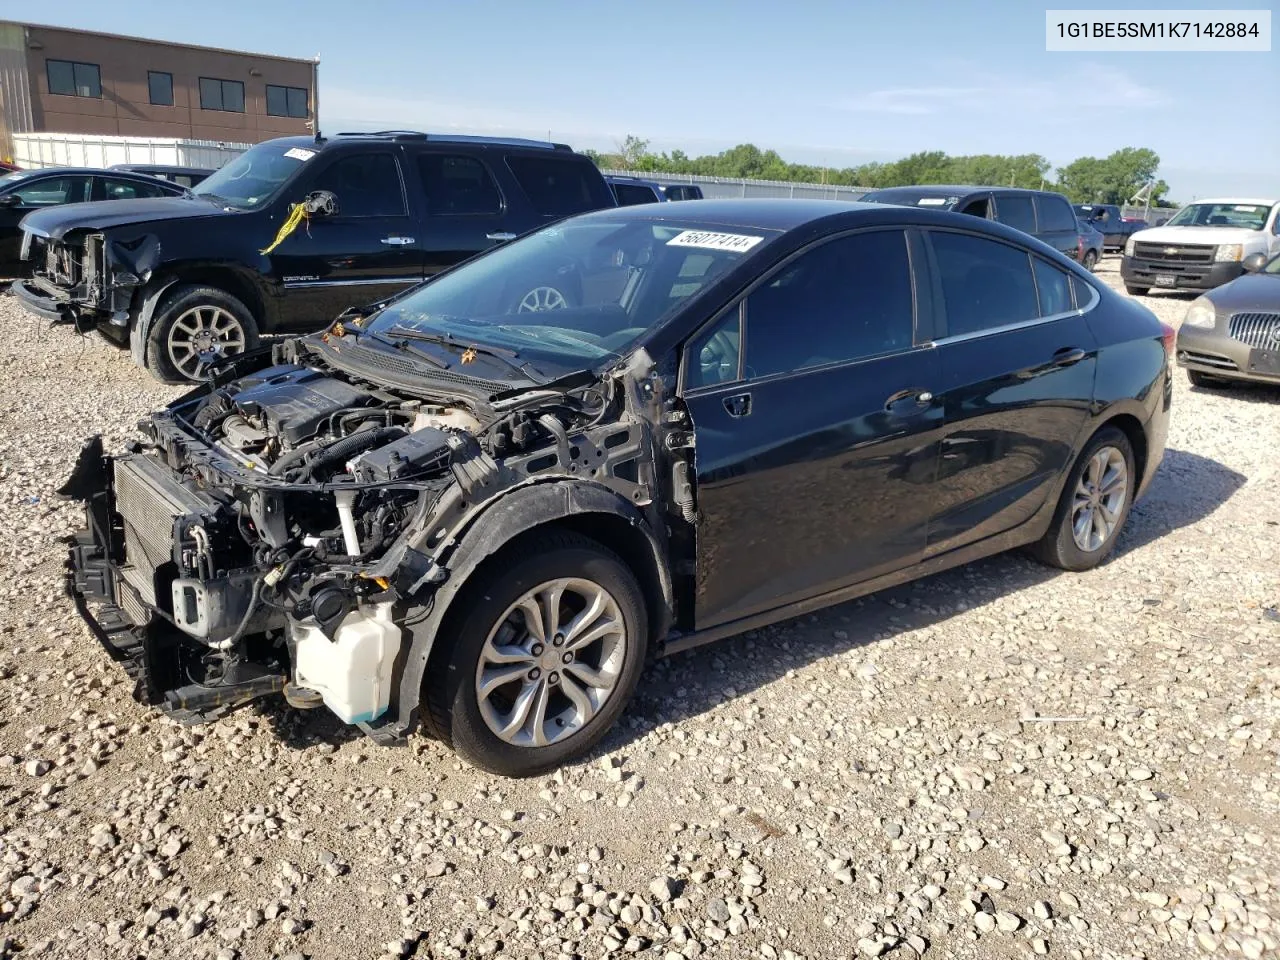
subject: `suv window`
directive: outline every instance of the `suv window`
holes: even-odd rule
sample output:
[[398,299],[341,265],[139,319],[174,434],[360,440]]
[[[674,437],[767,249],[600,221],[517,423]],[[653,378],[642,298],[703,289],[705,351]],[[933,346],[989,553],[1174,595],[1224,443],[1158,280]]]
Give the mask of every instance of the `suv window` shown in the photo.
[[958,233],[931,231],[930,236],[941,283],[947,323],[947,336],[965,335],[1036,318],[1039,312],[1029,255],[1026,251],[991,239]]
[[612,187],[619,206],[637,205],[655,202],[659,199],[650,187],[632,184],[624,184],[614,183]]
[[103,178],[103,199],[110,200],[144,198],[152,198],[172,195],[172,192],[159,185],[144,184],[135,181],[112,178]]
[[1035,232],[1035,219],[1032,201],[1031,197],[1023,195],[998,195],[996,199],[996,221],[1030,234]]
[[90,199],[90,178],[85,176],[65,176],[54,178],[42,178],[32,183],[12,189],[9,193],[18,196],[23,206],[49,206],[77,202],[84,202]]
[[611,206],[610,198],[602,193],[607,187],[590,162],[549,157],[509,156],[505,162],[538,214],[544,216],[559,217]]
[[1069,276],[1062,270],[1038,258],[1033,258],[1033,268],[1037,287],[1040,316],[1052,316],[1070,312],[1073,308],[1072,295]]
[[473,157],[437,154],[421,154],[417,160],[427,202],[428,214],[439,216],[475,216],[500,214],[503,208],[503,201],[497,185],[483,163]]
[[785,265],[746,299],[746,376],[761,377],[829,363],[856,360],[908,348],[913,344],[914,313],[911,276],[905,232],[898,230],[885,230],[849,235],[826,242]]
[[1041,195],[1034,198],[1040,232],[1063,231],[1077,231],[1077,225],[1074,213],[1066,200],[1060,197],[1048,195]]
[[339,218],[400,216],[408,214],[397,162],[390,153],[367,153],[350,155],[339,159],[318,175],[310,190],[329,190],[337,197]]

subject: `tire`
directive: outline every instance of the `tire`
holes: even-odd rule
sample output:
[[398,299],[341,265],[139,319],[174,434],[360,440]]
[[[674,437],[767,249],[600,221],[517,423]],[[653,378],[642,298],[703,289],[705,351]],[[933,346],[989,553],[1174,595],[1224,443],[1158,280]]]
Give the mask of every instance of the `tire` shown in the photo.
[[[427,730],[476,767],[502,776],[523,777],[547,772],[589,751],[609,730],[635,691],[648,651],[648,619],[643,593],[633,573],[619,557],[594,540],[576,534],[554,533],[524,543],[482,569],[453,603],[460,612],[431,656],[423,692],[422,713]],[[562,625],[585,604],[592,588],[603,593],[604,611],[583,623],[585,637],[607,621],[619,624],[622,632],[610,631],[576,651],[582,661],[566,668],[561,665],[571,644],[540,644],[516,604],[535,596],[532,609],[545,612],[544,589],[565,582],[559,616]],[[607,690],[580,679],[588,673],[610,684]],[[582,699],[585,694],[591,710],[584,721]],[[480,686],[483,679],[489,686],[482,701]],[[537,619],[543,632],[547,622],[544,614]],[[535,722],[541,705],[544,721]],[[522,700],[530,705],[522,712],[518,709]],[[499,733],[506,721],[507,736]]]
[[1144,296],[1148,294],[1150,290],[1150,287],[1135,286],[1125,283],[1125,292],[1131,296]]
[[1093,250],[1087,250],[1084,255],[1082,264],[1086,270],[1093,273],[1099,258],[1098,253]]
[[1199,371],[1191,370],[1187,371],[1188,380],[1193,387],[1207,389],[1217,388],[1223,386],[1223,382],[1219,379]]
[[[145,367],[158,379],[167,383],[199,382],[207,365],[199,350],[216,347],[223,357],[254,349],[258,342],[258,327],[250,311],[240,300],[220,289],[199,285],[181,285],[174,288],[160,303],[147,338]],[[183,351],[184,346],[192,347],[191,351]]]
[[[1032,554],[1047,565],[1070,571],[1084,571],[1100,565],[1112,551],[1128,517],[1138,480],[1132,446],[1127,436],[1116,427],[1103,427],[1087,443],[1071,470],[1050,526],[1042,539],[1032,546]],[[1089,496],[1090,479],[1085,474],[1097,477],[1090,469],[1098,458],[1106,463],[1102,475],[1104,480],[1118,463],[1122,463],[1124,471],[1122,501],[1112,500],[1110,512],[1115,518],[1114,523],[1102,537],[1099,529],[1091,525],[1084,531],[1084,544],[1078,539],[1074,521],[1082,518],[1083,509],[1078,501],[1081,495]],[[1101,523],[1105,526],[1107,513],[1094,506],[1088,515],[1101,517]],[[1085,499],[1085,507],[1092,501]]]

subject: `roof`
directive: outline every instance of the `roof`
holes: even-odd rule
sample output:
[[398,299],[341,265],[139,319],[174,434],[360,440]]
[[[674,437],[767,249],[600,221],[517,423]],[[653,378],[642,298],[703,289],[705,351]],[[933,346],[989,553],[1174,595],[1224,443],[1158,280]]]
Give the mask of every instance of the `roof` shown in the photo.
[[831,216],[861,214],[870,220],[896,219],[901,222],[905,211],[928,213],[912,207],[893,207],[883,204],[830,200],[775,198],[729,198],[725,199],[705,199],[680,203],[646,204],[605,209],[584,216],[601,219],[671,221],[778,230],[790,230]]
[[318,141],[312,134],[278,137],[262,142],[318,150],[346,142],[356,143],[372,141],[402,143],[418,143],[463,144],[481,147],[503,147],[516,150],[549,151],[581,157],[567,144],[527,139],[454,134],[436,134],[402,130],[385,130],[381,131],[345,131],[330,135],[322,135]]
[[0,24],[6,24],[20,27],[98,37],[189,49],[201,50],[226,54],[308,64],[319,63],[319,57],[311,58],[300,58],[215,47],[189,43],[89,30],[78,28],[26,22],[3,20]]
[[69,167],[58,166],[52,167],[33,168],[7,172],[21,174],[23,179],[43,175],[61,175],[70,174],[101,175],[108,174],[114,177],[129,178],[150,182],[157,179],[146,174],[124,169],[97,167]]
[[1203,204],[1230,204],[1271,206],[1278,202],[1274,199],[1227,197],[1223,198],[1206,198],[1198,199],[1190,203],[1186,204],[1187,206]]
[[900,192],[907,194],[961,196],[973,193],[1008,193],[1012,192],[1025,193],[1053,193],[1057,192],[1024,187],[1007,187],[996,185],[946,185],[922,184],[878,188],[867,193],[883,193]]

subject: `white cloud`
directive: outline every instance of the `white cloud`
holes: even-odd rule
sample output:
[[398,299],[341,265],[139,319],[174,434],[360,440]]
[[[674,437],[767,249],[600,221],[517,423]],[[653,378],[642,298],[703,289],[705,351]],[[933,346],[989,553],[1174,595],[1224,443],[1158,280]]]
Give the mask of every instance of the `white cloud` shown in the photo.
[[999,75],[972,68],[966,69],[956,84],[888,88],[869,91],[844,101],[838,106],[847,112],[911,115],[969,112],[985,114],[1005,114],[1052,110],[1055,116],[1154,106],[1167,102],[1164,94],[1135,80],[1122,70],[1096,63],[1080,63],[1068,74],[1051,79],[1035,80]]

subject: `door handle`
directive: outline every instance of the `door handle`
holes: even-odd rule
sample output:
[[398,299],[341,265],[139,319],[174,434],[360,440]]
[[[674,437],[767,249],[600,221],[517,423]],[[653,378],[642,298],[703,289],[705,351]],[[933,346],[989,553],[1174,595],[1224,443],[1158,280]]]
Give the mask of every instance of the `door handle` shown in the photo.
[[1052,366],[1064,367],[1072,365],[1079,362],[1085,358],[1086,354],[1084,350],[1077,348],[1061,348],[1053,354]]
[[491,241],[500,242],[504,242],[512,240],[516,238],[516,234],[509,232],[495,232],[486,234],[486,238]]
[[740,418],[749,415],[751,408],[751,393],[743,393],[723,398],[723,403],[724,407],[731,417]]
[[925,408],[933,402],[934,398],[933,394],[927,390],[902,390],[887,398],[884,405],[885,412],[908,412]]
[[397,246],[410,245],[415,242],[415,238],[411,237],[395,236],[391,236],[380,239],[381,244]]

